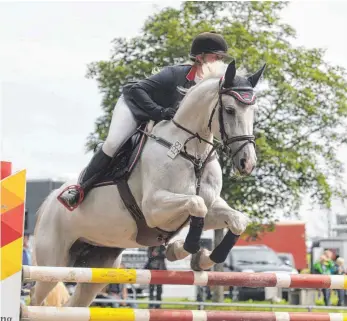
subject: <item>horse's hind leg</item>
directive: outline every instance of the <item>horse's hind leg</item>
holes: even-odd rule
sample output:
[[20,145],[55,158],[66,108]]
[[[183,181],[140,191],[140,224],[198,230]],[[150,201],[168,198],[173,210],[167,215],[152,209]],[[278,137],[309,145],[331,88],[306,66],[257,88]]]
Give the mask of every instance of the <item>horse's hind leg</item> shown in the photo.
[[[39,266],[52,266],[63,267],[68,266],[69,250],[74,241],[73,236],[68,235],[68,231],[59,219],[63,214],[59,205],[54,206],[54,193],[48,197],[40,210],[35,229],[34,246],[34,260],[33,264]],[[37,281],[31,292],[30,304],[38,306],[42,304],[44,300],[57,283],[55,282],[45,282]]]
[[[41,266],[50,266],[63,267],[68,266],[69,250],[71,243],[66,242],[66,240],[63,235],[57,235],[51,232],[52,233],[48,238],[48,234],[46,237],[42,238],[39,233],[35,238],[35,253],[36,265]],[[35,305],[38,306],[42,304],[44,300],[52,289],[56,286],[57,282],[45,282],[37,281],[31,293],[31,305]]]
[[[101,248],[95,247],[89,252],[86,257],[79,258],[75,265],[76,266],[85,267],[106,268],[119,267],[121,260],[121,254],[124,249],[116,248]],[[68,302],[67,301],[66,306],[71,307],[88,307],[92,302],[96,296],[107,284],[95,283],[81,283],[77,285],[75,291]]]

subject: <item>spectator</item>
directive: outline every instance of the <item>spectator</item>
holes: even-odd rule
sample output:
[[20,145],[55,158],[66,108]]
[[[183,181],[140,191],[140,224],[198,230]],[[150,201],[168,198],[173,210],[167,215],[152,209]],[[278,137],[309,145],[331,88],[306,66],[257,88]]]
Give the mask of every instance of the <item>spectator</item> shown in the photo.
[[[166,270],[165,257],[165,247],[163,246],[158,246],[156,247],[149,247],[148,250],[148,260],[145,266],[145,269],[156,270]],[[154,300],[159,301],[163,300],[162,299],[162,285],[160,284],[150,284],[149,288],[150,292],[150,301]],[[149,308],[160,308],[160,304],[151,304],[150,303]],[[154,294],[155,290],[156,292],[156,297]]]
[[[336,259],[336,274],[340,275],[344,275],[345,274],[344,259],[340,257]],[[345,290],[343,289],[340,289],[336,290],[338,297],[338,306],[344,306],[345,296]]]
[[23,246],[22,259],[23,265],[32,265],[32,257],[30,248],[29,243],[29,239],[30,235],[26,233],[24,235],[23,242]]
[[[28,233],[24,233],[23,241],[22,260],[22,264],[24,265],[28,265],[28,266],[32,265],[32,255],[29,243],[29,239],[30,235]],[[24,294],[26,289],[30,288],[34,283],[35,282],[24,282],[22,285],[22,294]]]
[[114,303],[110,302],[105,302],[110,299],[111,299],[108,294],[108,289],[109,285],[107,285],[97,294],[96,299],[99,300],[104,300],[101,302],[97,302],[93,301],[90,306],[95,307],[114,307]]
[[[110,284],[107,289],[107,293],[109,298],[123,300],[127,300],[128,298],[128,293],[127,289],[126,284]],[[130,305],[130,304],[123,302],[121,303],[113,303],[113,306],[114,308],[123,307]]]
[[204,302],[206,298],[206,300],[211,300],[212,296],[211,290],[209,286],[197,286],[197,296],[196,301],[200,302]]
[[[329,275],[334,274],[335,270],[333,261],[325,254],[322,254],[319,261],[314,264],[314,269],[316,273],[320,274]],[[324,302],[326,306],[330,305],[330,301],[331,291],[330,289],[322,289],[323,296],[324,298]]]
[[[108,296],[114,299],[128,300],[128,292],[127,285],[125,284],[110,284],[107,288],[107,292]],[[133,305],[135,304],[122,302],[123,303],[113,303],[113,307],[116,308],[122,306],[120,307],[125,307],[127,306],[132,307],[136,307]],[[122,263],[121,262],[120,266],[121,270],[126,268],[124,264]]]
[[334,253],[330,250],[325,250],[324,253],[328,260],[332,262],[333,262],[335,257]]
[[[128,298],[128,292],[127,285],[125,284],[109,284],[106,286],[97,294],[96,299],[101,299],[106,301],[102,302],[94,302],[90,305],[92,306],[117,308],[122,307],[126,307],[128,306],[133,308],[136,306],[132,303],[120,302],[106,302],[109,300],[127,300]],[[120,268],[124,269],[125,268],[124,264],[120,264]]]

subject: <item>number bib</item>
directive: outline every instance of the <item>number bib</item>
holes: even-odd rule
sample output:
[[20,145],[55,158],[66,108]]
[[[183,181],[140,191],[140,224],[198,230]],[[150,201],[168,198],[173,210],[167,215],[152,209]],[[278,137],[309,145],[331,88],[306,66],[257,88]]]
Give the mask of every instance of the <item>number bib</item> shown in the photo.
[[172,159],[174,159],[180,152],[183,146],[179,141],[177,141],[173,144],[172,145],[167,154],[167,156],[171,158]]

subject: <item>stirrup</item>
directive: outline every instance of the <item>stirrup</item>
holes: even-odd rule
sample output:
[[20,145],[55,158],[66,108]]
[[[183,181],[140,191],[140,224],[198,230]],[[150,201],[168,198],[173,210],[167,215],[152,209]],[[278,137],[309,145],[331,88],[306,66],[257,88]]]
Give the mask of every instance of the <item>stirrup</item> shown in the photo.
[[[70,211],[72,211],[78,207],[82,202],[84,198],[84,192],[83,188],[79,185],[71,185],[67,187],[57,196],[58,201],[66,208]],[[79,199],[75,206],[70,206],[66,203],[64,201],[61,197],[63,193],[73,189],[75,189],[79,191]]]

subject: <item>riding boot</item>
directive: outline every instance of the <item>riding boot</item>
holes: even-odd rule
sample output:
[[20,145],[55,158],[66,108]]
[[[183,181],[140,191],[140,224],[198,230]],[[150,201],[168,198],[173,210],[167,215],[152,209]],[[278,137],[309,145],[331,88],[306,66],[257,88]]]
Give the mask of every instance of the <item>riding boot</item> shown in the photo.
[[93,156],[90,162],[84,171],[79,181],[79,185],[69,186],[58,196],[58,200],[66,207],[71,211],[75,209],[81,203],[92,186],[104,171],[111,162],[112,158],[103,152],[101,147]]

